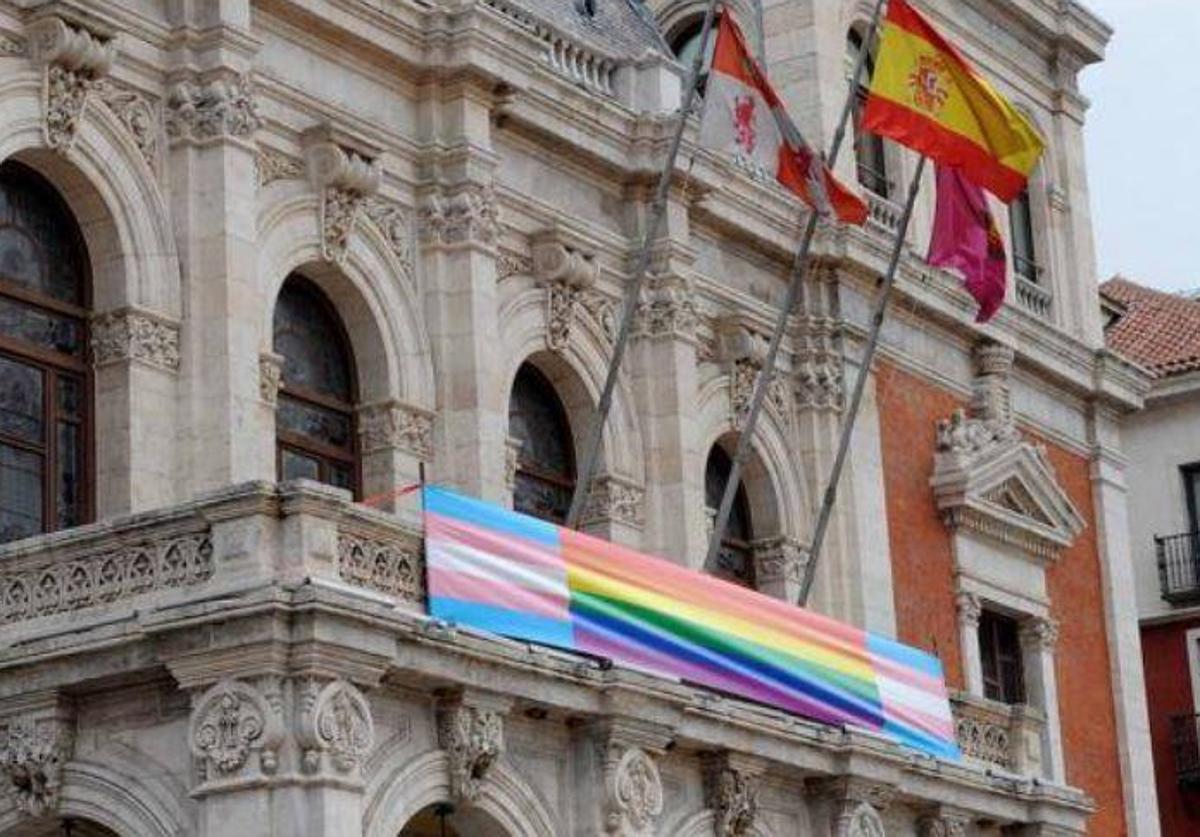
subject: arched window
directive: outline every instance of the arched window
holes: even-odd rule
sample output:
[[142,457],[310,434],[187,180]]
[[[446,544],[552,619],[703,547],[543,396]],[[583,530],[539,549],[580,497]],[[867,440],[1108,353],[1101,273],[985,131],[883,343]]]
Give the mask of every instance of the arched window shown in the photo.
[[0,165],[0,542],[86,523],[91,514],[90,462],[90,369],[87,359],[89,291],[88,259],[80,230],[65,202],[50,184],[27,167],[11,161]]
[[[689,72],[700,47],[704,16],[698,15],[688,19],[681,25],[675,28],[675,32],[668,38],[669,45],[678,62]],[[710,33],[705,60],[701,63],[702,73],[696,91],[703,97],[707,81],[707,71],[715,45],[719,16],[716,16]]]
[[[865,188],[881,197],[888,198],[892,190],[887,171],[885,142],[881,136],[862,131],[861,122],[867,99],[869,83],[874,71],[874,61],[869,52],[863,70],[859,77],[853,114],[858,182]],[[861,52],[864,48],[863,37],[857,30],[851,29],[847,37],[848,62],[851,69],[855,66]]]
[[[749,504],[744,485],[739,485],[722,542],[718,565],[714,571],[714,575],[751,588],[755,588],[754,561],[751,545],[753,534]],[[717,444],[712,448],[706,464],[705,485],[706,504],[710,513],[715,516],[719,508],[732,468],[732,459],[721,445]]]
[[525,363],[519,368],[512,390],[509,409],[509,435],[521,443],[515,478],[513,505],[515,510],[558,523],[565,521],[575,486],[574,442],[565,411],[550,381],[533,364]]
[[1011,240],[1014,272],[1020,277],[1035,284],[1040,281],[1041,269],[1037,262],[1031,201],[1029,191],[1025,190],[1009,206]]
[[294,274],[285,281],[275,306],[273,350],[284,358],[276,415],[277,469],[280,480],[308,478],[349,490],[357,496],[360,488],[354,413],[356,382],[352,356],[342,324],[328,299],[311,281]]

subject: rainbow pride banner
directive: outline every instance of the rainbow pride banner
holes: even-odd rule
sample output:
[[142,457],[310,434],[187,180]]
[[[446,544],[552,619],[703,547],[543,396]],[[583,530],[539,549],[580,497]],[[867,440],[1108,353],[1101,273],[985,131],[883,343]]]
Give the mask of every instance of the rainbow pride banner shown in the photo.
[[903,744],[935,757],[959,758],[940,662],[924,652],[681,566],[439,488],[427,487],[423,492],[430,614],[447,622],[512,638],[612,659],[616,663],[705,686],[830,724],[847,724],[886,734]]

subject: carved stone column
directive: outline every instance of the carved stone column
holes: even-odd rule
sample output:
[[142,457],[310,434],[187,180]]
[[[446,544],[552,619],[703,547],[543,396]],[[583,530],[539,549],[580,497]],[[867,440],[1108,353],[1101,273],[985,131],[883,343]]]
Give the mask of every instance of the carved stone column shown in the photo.
[[56,694],[50,693],[9,700],[0,706],[0,799],[9,799],[19,814],[26,819],[53,816],[59,806],[63,767],[73,756],[75,736],[74,714],[69,704]]
[[729,753],[709,755],[704,761],[704,772],[706,804],[714,813],[714,837],[746,837],[753,834],[758,815],[758,798],[760,777],[765,770],[765,764],[758,759]]
[[961,592],[956,596],[956,603],[961,651],[966,692],[978,697],[984,697],[984,689],[979,632],[979,626],[982,613],[982,607],[979,597],[973,593]]
[[1022,623],[1019,636],[1022,652],[1027,702],[1043,710],[1046,720],[1042,751],[1043,769],[1046,777],[1063,784],[1066,778],[1055,669],[1054,647],[1058,637],[1058,622],[1050,618],[1029,618]]
[[452,803],[458,806],[472,805],[477,801],[492,767],[502,756],[505,750],[504,717],[511,707],[511,699],[489,694],[461,690],[444,694],[439,700],[437,719],[438,745],[446,752],[449,763],[449,780]]

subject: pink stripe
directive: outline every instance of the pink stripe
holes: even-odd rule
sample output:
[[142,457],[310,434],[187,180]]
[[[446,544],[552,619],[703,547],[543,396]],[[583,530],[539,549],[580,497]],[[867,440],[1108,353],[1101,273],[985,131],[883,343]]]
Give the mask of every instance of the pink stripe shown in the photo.
[[447,598],[452,598],[500,607],[510,610],[565,620],[569,618],[568,599],[526,588],[514,583],[481,577],[443,568],[433,569],[432,563],[428,581],[430,595]]
[[931,716],[916,709],[894,705],[890,705],[885,701],[883,706],[884,716],[907,726],[913,727],[945,740],[954,740],[955,734],[952,721],[946,718]]
[[534,542],[510,536],[487,529],[480,528],[458,520],[427,512],[425,516],[426,537],[464,544],[496,556],[512,560],[527,566],[536,568],[546,574],[564,578],[566,570],[562,556],[554,550]]

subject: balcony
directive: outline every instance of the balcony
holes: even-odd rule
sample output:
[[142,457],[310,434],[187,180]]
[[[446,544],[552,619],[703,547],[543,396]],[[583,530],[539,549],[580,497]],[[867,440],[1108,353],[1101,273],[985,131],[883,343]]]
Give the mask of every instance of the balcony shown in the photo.
[[1173,605],[1200,604],[1200,530],[1162,537],[1155,536],[1155,543],[1162,598]]
[[1035,708],[1025,705],[1008,705],[964,693],[958,693],[951,696],[951,707],[954,718],[957,742],[966,758],[990,767],[997,767],[1008,772],[1036,776],[1042,775],[1042,734],[1045,727],[1045,715]]
[[1198,733],[1200,726],[1200,715],[1177,715],[1171,718],[1172,732],[1172,745],[1175,759],[1177,781],[1182,788],[1200,788],[1200,743]]
[[1053,298],[1051,293],[1040,285],[1018,274],[1015,278],[1016,285],[1015,290],[1018,305],[1041,319],[1049,320],[1051,314]]

